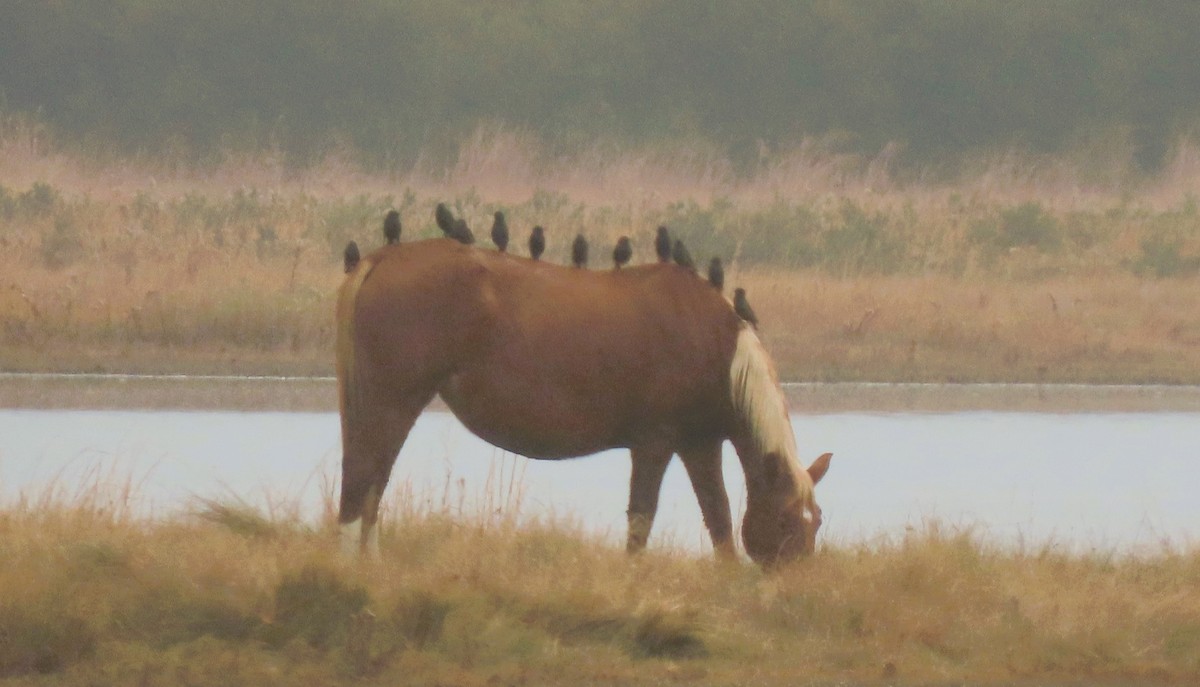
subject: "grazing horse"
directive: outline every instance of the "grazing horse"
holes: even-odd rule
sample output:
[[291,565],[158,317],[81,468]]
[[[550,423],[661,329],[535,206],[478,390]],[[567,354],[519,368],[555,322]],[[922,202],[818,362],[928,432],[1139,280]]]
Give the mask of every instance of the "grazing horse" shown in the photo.
[[342,284],[337,299],[337,366],[343,446],[339,518],[345,542],[361,553],[377,547],[377,511],[395,459],[417,417],[437,393],[468,430],[500,448],[535,459],[565,459],[621,446],[632,450],[627,549],[643,549],[654,519],[663,474],[673,454],[681,456],[718,555],[734,556],[730,509],[721,469],[721,443],[731,439],[744,469],[748,500],[741,536],[749,557],[765,567],[812,552],[821,518],[812,488],[829,467],[828,453],[806,469],[799,464],[785,400],[768,356],[753,329],[740,321],[729,302],[687,269],[671,264],[652,264],[615,271],[578,270],[468,246],[447,238],[384,247],[363,258]]

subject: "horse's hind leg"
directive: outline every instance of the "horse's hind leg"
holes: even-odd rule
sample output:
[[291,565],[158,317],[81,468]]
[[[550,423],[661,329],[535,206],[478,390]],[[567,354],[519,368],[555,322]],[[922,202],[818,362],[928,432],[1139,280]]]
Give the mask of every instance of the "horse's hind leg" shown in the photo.
[[722,558],[735,558],[735,551],[732,535],[732,526],[729,502],[721,466],[721,442],[707,442],[680,451],[680,456],[689,476],[703,516],[704,522],[711,536],[715,552]]
[[377,401],[368,404],[351,420],[344,419],[341,493],[338,519],[342,532],[342,546],[348,553],[378,553],[378,514],[380,502],[399,452],[417,418],[432,397],[432,393],[407,397],[401,401]]
[[634,553],[645,548],[657,509],[660,489],[664,474],[673,454],[670,448],[664,445],[652,445],[631,448],[632,464],[629,505],[627,512],[628,521],[627,552]]

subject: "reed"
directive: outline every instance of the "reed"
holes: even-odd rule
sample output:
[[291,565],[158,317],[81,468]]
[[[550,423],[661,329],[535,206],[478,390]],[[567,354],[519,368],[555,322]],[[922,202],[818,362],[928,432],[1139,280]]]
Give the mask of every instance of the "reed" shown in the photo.
[[635,263],[650,260],[654,227],[666,223],[699,259],[721,255],[732,284],[747,287],[784,375],[792,379],[858,379],[1199,382],[1200,309],[1195,304],[1200,270],[1200,183],[1194,146],[1184,140],[1161,178],[1133,180],[1126,174],[1088,175],[1082,165],[1009,153],[981,161],[953,182],[916,181],[921,175],[895,168],[892,149],[869,159],[841,156],[816,140],[787,151],[767,152],[748,175],[703,146],[592,151],[569,160],[548,159],[531,137],[500,127],[477,130],[450,168],[369,172],[334,154],[306,169],[291,169],[267,153],[251,158],[230,154],[220,163],[203,167],[183,160],[116,160],[63,153],[38,126],[7,123],[0,131],[0,364],[7,369],[330,373],[332,295],[341,278],[340,251],[351,238],[368,250],[382,243],[380,224],[389,207],[401,211],[405,241],[437,236],[432,209],[445,201],[484,238],[494,210],[506,211],[518,253],[534,223],[548,227],[548,259],[565,263],[571,238],[583,231],[593,244],[593,269],[607,269],[608,250],[620,234],[632,236]]

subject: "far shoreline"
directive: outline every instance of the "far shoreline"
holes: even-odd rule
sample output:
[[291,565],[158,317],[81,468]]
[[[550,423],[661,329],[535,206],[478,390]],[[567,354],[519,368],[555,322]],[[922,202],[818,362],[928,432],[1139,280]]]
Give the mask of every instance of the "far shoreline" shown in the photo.
[[[149,410],[212,410],[278,412],[337,412],[336,379],[327,375],[62,372],[4,372],[0,372],[0,409]],[[791,410],[795,414],[999,412],[1074,413],[1200,412],[1200,385],[1140,384],[1023,383],[858,382],[854,381],[816,382],[783,382]],[[446,411],[440,399],[435,399],[427,410]]]

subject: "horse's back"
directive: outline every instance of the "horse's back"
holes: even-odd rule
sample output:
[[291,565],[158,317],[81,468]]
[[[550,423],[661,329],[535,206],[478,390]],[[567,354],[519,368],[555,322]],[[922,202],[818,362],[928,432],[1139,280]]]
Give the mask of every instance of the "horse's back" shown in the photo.
[[352,307],[357,355],[384,375],[380,381],[386,382],[397,376],[394,383],[400,384],[415,376],[442,374],[466,353],[465,344],[470,341],[461,336],[477,329],[482,312],[472,292],[478,290],[471,273],[479,270],[464,269],[463,254],[473,250],[449,239],[436,239],[413,244],[403,244],[381,248],[363,261],[369,273],[362,279]]

